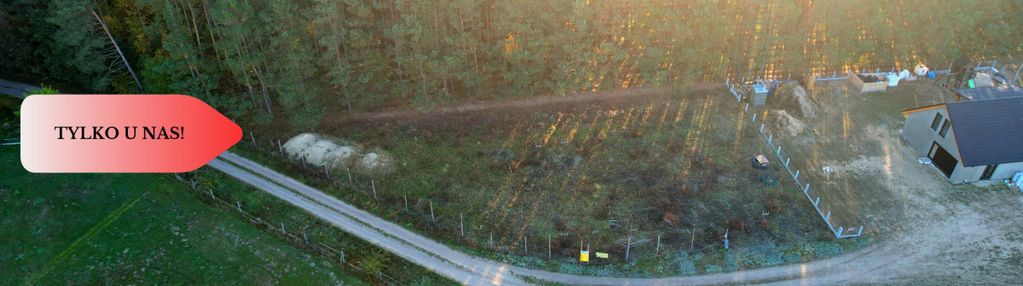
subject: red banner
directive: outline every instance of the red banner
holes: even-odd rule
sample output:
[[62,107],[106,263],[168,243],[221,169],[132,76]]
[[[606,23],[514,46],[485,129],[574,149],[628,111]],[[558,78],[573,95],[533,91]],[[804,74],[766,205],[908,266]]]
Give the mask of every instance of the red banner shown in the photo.
[[197,169],[239,141],[243,135],[240,127],[205,103],[193,97],[184,95],[33,95],[23,101],[21,109],[21,163],[27,171],[39,173],[78,172],[102,173],[113,172],[185,172]]

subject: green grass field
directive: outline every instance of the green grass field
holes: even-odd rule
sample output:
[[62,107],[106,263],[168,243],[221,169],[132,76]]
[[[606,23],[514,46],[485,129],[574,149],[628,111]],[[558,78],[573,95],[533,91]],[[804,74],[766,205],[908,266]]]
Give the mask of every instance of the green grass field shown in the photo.
[[267,284],[310,285],[364,284],[322,257],[312,256],[262,231],[240,219],[236,213],[205,204],[170,175],[134,174],[29,174],[21,167],[17,147],[0,147],[0,240],[0,281],[8,285],[177,284],[205,285],[214,284],[258,285]]

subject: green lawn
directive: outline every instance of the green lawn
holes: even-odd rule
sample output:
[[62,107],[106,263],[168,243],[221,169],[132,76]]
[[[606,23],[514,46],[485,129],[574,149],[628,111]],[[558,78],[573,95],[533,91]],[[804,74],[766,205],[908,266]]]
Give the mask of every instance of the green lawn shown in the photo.
[[136,174],[29,174],[21,167],[17,147],[0,147],[0,229],[0,280],[9,285],[30,284],[52,285],[59,284],[93,285],[98,284],[232,284],[243,285],[266,284],[312,285],[365,284],[338,270],[337,264],[322,257],[312,256],[262,231],[240,219],[237,214],[202,202],[189,190],[168,175]]

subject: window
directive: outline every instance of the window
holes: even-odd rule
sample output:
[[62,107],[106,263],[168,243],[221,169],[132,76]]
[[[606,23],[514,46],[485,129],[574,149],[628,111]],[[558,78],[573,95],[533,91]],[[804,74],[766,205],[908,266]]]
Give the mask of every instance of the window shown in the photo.
[[942,122],[943,116],[941,113],[936,113],[931,125],[931,129],[937,131],[940,123]]
[[950,121],[946,119],[943,124],[939,133],[939,135],[943,138],[945,138],[950,128]]

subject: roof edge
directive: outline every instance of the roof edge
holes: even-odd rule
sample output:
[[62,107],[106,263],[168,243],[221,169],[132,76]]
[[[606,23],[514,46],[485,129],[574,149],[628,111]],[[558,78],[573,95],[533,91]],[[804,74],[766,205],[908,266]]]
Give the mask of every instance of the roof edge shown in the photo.
[[900,111],[904,116],[909,114],[912,113],[929,110],[940,108],[945,108],[948,103],[940,103],[938,104],[930,105],[913,108],[912,108]]

